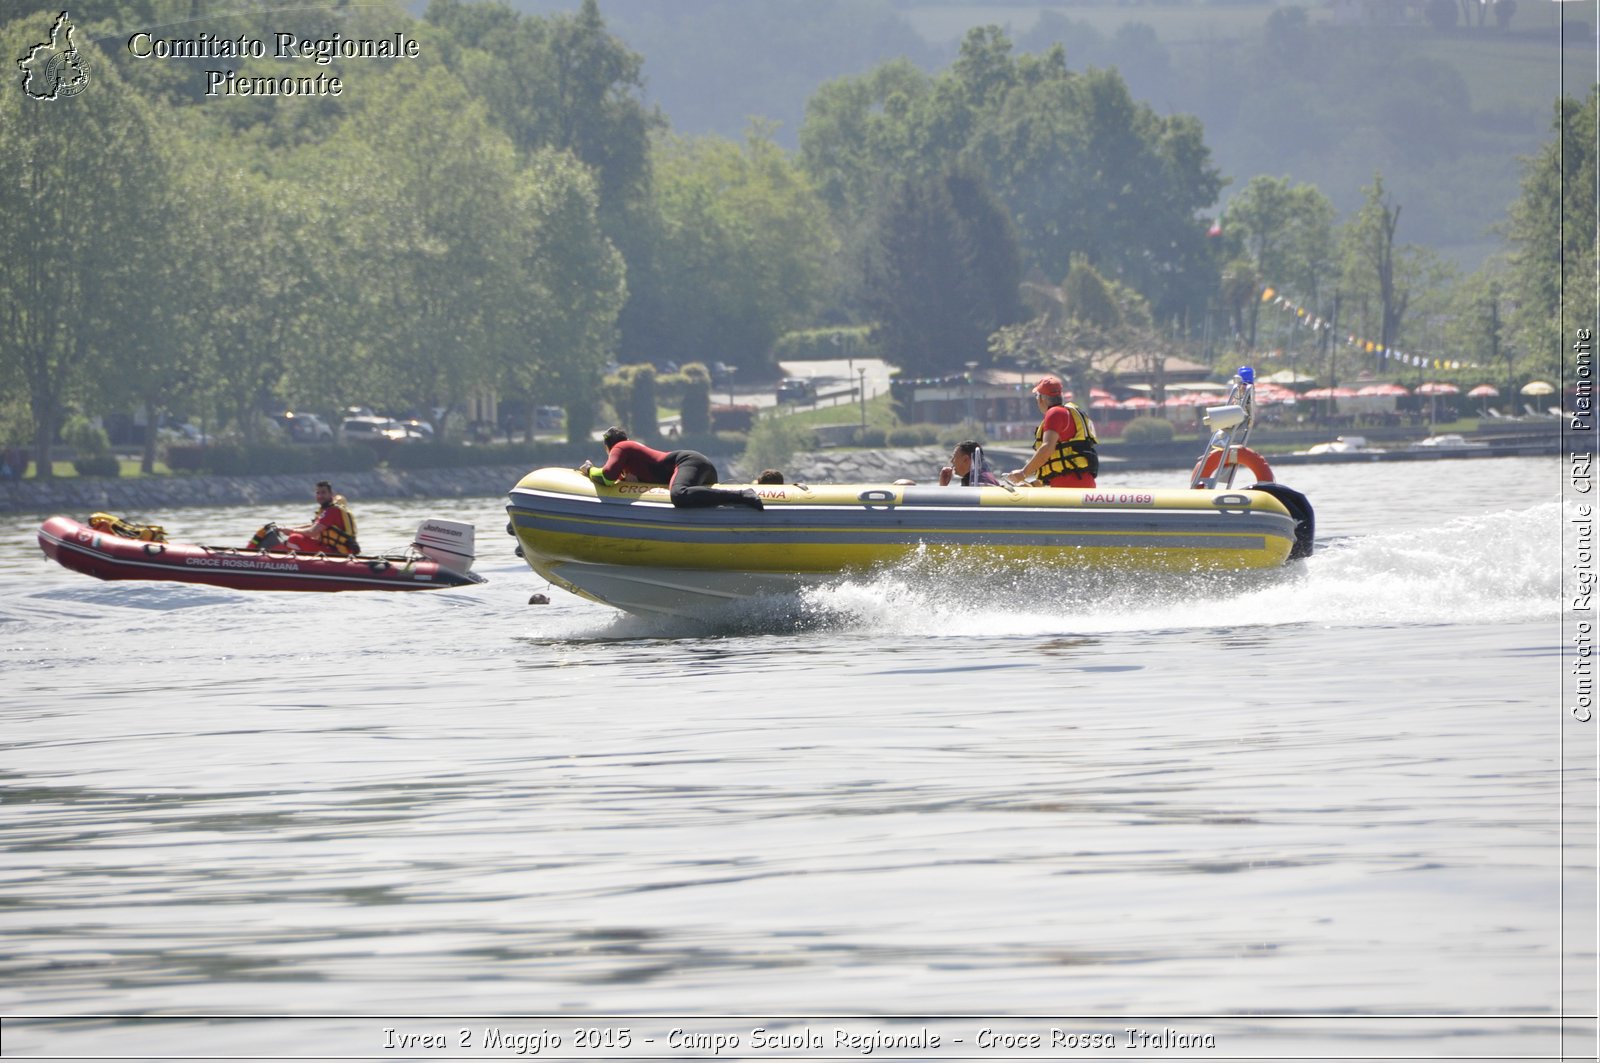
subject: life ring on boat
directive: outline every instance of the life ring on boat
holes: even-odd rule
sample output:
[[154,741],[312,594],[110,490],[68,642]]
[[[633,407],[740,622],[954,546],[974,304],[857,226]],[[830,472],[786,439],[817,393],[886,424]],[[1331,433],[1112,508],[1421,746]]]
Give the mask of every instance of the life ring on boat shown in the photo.
[[[1237,465],[1251,472],[1254,476],[1257,483],[1272,483],[1275,478],[1270,465],[1262,455],[1245,446],[1231,447],[1235,454]],[[1221,462],[1223,451],[1219,449],[1211,451],[1196,464],[1190,479],[1199,488],[1199,481],[1212,477],[1217,471]]]

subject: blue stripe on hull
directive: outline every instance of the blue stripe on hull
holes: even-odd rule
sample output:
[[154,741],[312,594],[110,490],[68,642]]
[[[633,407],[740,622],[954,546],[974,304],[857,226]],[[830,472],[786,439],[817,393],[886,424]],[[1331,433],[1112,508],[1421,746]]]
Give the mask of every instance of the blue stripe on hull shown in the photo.
[[1263,550],[1269,536],[1293,541],[1293,519],[1267,511],[1235,510],[1017,509],[932,507],[770,506],[760,514],[741,510],[676,510],[669,505],[634,502],[604,502],[546,494],[520,500],[514,491],[511,518],[518,529],[639,542],[721,546],[758,542],[762,545],[875,545],[911,543],[1070,547],[1076,545],[1112,547],[1160,544],[1163,548]]

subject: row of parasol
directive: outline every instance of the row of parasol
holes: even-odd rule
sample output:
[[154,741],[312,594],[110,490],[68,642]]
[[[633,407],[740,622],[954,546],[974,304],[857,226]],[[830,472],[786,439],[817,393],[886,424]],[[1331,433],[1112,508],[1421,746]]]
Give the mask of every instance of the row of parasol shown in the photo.
[[[1428,382],[1411,389],[1396,383],[1377,383],[1354,387],[1343,386],[1314,388],[1301,393],[1272,383],[1259,383],[1254,394],[1259,405],[1293,404],[1301,400],[1380,399],[1414,395],[1435,398],[1464,394],[1459,386],[1445,382]],[[1168,395],[1161,401],[1140,394],[1121,400],[1103,388],[1092,388],[1090,394],[1092,405],[1099,409],[1124,410],[1209,406],[1225,401],[1222,395],[1210,392],[1188,391]],[[1546,381],[1534,380],[1520,387],[1520,395],[1532,397],[1551,395],[1557,390]],[[1465,397],[1476,399],[1500,398],[1502,392],[1492,385],[1482,384],[1465,391]]]

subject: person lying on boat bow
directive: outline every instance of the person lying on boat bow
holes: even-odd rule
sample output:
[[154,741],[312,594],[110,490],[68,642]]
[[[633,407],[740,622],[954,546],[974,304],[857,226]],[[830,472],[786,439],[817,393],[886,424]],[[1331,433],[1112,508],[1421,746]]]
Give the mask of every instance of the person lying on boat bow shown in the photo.
[[992,471],[980,445],[975,440],[967,440],[957,444],[951,456],[950,464],[941,469],[939,479],[940,486],[949,486],[953,480],[962,486],[998,485],[999,481]]
[[1005,474],[1011,482],[1021,484],[1037,479],[1049,487],[1095,488],[1098,471],[1097,441],[1092,422],[1076,405],[1064,398],[1062,380],[1052,375],[1045,375],[1032,390],[1043,418],[1035,434],[1035,453],[1024,467]]
[[356,522],[343,495],[335,494],[329,481],[319,481],[315,487],[315,497],[319,508],[311,523],[286,529],[270,523],[258,530],[250,541],[248,549],[340,556],[354,555],[360,552],[356,537]]
[[659,451],[630,440],[621,428],[611,427],[605,432],[602,440],[609,454],[605,466],[596,468],[587,460],[577,470],[598,483],[611,486],[626,477],[637,482],[668,485],[672,505],[682,508],[701,508],[729,505],[742,505],[759,510],[765,507],[753,489],[732,490],[715,487],[718,477],[716,468],[704,454],[691,450]]

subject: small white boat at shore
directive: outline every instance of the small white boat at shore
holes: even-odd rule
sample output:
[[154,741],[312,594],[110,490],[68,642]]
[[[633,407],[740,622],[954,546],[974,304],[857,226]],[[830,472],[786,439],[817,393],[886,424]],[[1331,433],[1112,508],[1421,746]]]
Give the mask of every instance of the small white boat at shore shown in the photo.
[[1300,455],[1348,455],[1381,454],[1387,452],[1382,448],[1371,447],[1364,436],[1356,435],[1342,436],[1328,442],[1315,444],[1307,450],[1294,452]]
[[1444,433],[1410,443],[1411,448],[1422,448],[1439,450],[1462,449],[1487,449],[1488,444],[1481,441],[1469,440],[1457,433]]

